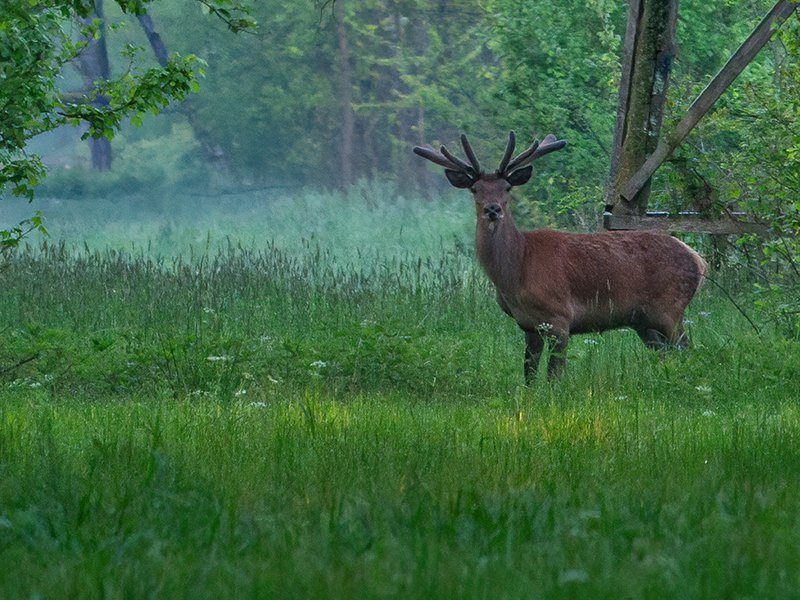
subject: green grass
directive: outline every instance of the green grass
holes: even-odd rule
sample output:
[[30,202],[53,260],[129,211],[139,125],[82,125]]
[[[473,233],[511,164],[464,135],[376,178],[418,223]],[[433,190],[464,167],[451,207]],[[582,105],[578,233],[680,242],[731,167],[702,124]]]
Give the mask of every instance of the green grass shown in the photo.
[[2,459],[0,555],[7,568],[0,577],[4,597],[301,597],[574,597],[643,598],[792,597],[798,586],[798,515],[800,418],[795,401],[738,403],[702,410],[687,401],[602,398],[492,399],[485,403],[428,401],[403,394],[366,394],[344,398],[318,391],[286,393],[282,399],[265,403],[147,400],[122,403],[7,396],[0,411]]
[[[431,226],[419,246],[381,248],[392,222],[365,227],[382,209],[349,211],[328,242],[281,237],[281,223],[247,222],[266,231],[259,243],[214,230],[212,245],[166,256],[138,242],[124,252],[104,247],[101,229],[87,228],[88,245],[56,242],[19,252],[0,272],[0,598],[284,597],[521,598],[791,598],[800,585],[800,397],[800,342],[782,337],[763,322],[758,336],[734,307],[708,285],[690,308],[693,348],[660,358],[628,331],[572,339],[567,373],[553,383],[540,378],[528,389],[522,385],[522,335],[494,303],[492,290],[476,267],[466,236]],[[174,250],[186,234],[177,225],[162,242]],[[425,205],[411,209],[425,222]]]

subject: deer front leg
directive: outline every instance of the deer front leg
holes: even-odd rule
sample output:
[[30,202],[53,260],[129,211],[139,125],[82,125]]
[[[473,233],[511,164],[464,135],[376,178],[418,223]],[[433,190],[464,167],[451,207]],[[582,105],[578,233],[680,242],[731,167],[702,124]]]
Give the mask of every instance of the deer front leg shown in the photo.
[[548,337],[550,344],[550,353],[548,365],[548,377],[551,379],[558,375],[563,369],[566,363],[566,351],[569,340],[569,334],[562,332],[553,332]]
[[525,332],[526,344],[524,358],[524,376],[526,385],[531,384],[535,376],[544,346],[544,341],[539,332]]
[[566,350],[569,340],[569,334],[564,331],[550,328],[546,331],[540,327],[541,330],[525,332],[526,340],[526,346],[524,358],[524,373],[526,386],[530,384],[533,380],[537,371],[540,358],[547,340],[550,346],[550,354],[548,362],[548,377],[552,379],[560,373],[566,363]]

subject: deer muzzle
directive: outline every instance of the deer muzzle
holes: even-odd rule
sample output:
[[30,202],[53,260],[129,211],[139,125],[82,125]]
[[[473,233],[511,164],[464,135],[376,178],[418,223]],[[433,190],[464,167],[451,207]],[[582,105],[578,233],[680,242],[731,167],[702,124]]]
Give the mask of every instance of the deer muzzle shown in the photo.
[[502,207],[496,203],[486,205],[483,209],[483,213],[486,218],[492,222],[496,221],[502,218]]

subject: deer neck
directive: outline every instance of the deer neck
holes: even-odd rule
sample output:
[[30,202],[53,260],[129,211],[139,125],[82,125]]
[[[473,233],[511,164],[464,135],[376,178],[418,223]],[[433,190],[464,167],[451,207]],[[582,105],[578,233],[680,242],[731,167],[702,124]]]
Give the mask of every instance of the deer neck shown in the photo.
[[510,212],[506,212],[501,220],[492,222],[479,218],[476,229],[476,247],[479,260],[483,268],[496,288],[502,293],[511,293],[519,287],[524,253],[524,235],[517,229]]

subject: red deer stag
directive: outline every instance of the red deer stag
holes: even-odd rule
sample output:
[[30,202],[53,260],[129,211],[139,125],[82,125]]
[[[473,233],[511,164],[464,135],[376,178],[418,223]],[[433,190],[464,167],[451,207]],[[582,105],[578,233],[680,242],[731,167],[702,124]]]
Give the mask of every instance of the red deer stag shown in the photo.
[[565,146],[566,142],[549,135],[514,158],[515,136],[512,130],[500,167],[493,173],[484,173],[465,135],[461,140],[468,162],[456,157],[443,146],[439,153],[429,146],[413,148],[416,154],[445,168],[445,176],[454,187],[470,189],[474,197],[477,215],[476,244],[479,261],[495,287],[500,308],[515,320],[526,336],[524,371],[526,382],[531,382],[547,338],[553,343],[547,371],[551,377],[564,365],[566,348],[571,334],[603,331],[623,327],[633,328],[648,347],[661,349],[669,345],[684,347],[687,342],[683,326],[684,311],[704,279],[708,265],[696,252],[679,240],[664,233],[648,231],[612,232],[577,234],[544,229],[523,232],[518,230],[509,211],[510,189],[527,183],[532,173],[531,162]]

